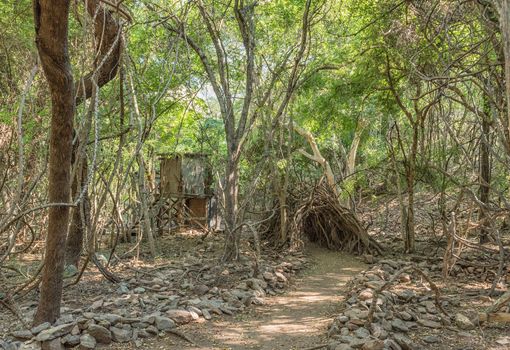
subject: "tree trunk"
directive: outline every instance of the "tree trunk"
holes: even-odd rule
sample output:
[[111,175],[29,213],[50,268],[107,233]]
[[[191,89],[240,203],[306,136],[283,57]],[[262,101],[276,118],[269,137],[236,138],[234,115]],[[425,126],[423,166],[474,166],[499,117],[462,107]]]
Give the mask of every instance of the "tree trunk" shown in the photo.
[[149,247],[152,257],[155,258],[157,253],[156,248],[151,222],[151,214],[149,213],[148,194],[145,178],[145,162],[143,158],[142,152],[140,151],[137,158],[139,167],[139,176],[138,180],[139,194],[141,206],[141,219],[142,231],[148,239]]
[[510,144],[510,1],[506,0],[501,0],[499,8],[499,19],[502,38],[503,42],[504,60],[505,83],[506,106],[506,110],[507,114],[505,135],[507,136],[506,142]]
[[[96,58],[94,62],[94,70],[82,78],[75,85],[75,104],[79,105],[94,94],[94,83],[99,88],[106,84],[116,76],[120,61],[122,42],[119,37],[120,25],[111,12],[100,4],[100,0],[89,0],[85,2],[89,16],[94,19],[94,35],[97,43],[96,50]],[[89,218],[90,205],[87,190],[85,192],[79,206],[73,210],[72,220],[66,244],[66,265],[73,264],[78,267],[83,244],[84,233],[86,229],[85,224]],[[78,142],[83,142],[82,147],[75,146],[75,152],[72,166],[82,168],[75,170],[75,177],[73,181],[73,201],[80,193],[82,187],[87,185],[88,170],[86,157],[88,137],[90,128],[90,120],[85,127],[85,132],[79,133]]]
[[414,213],[414,192],[416,172],[416,161],[419,136],[419,124],[417,122],[413,124],[413,136],[411,150],[406,168],[406,176],[408,196],[407,210],[405,220],[406,223],[405,228],[404,246],[405,252],[412,253],[415,249],[415,236]]
[[[66,242],[65,259],[65,265],[75,265],[78,269],[83,243],[83,239],[90,213],[90,204],[87,190],[84,191],[82,199],[77,207],[73,209],[70,227]],[[77,199],[87,182],[88,170],[87,160],[86,158],[81,161],[81,169],[77,169],[75,173],[75,177],[72,184],[72,197],[74,202]]]
[[[74,112],[74,88],[68,51],[68,19],[70,0],[34,0],[34,11],[36,42],[42,66],[50,89],[52,108],[50,132],[48,189],[48,198],[50,203],[69,203],[71,188],[71,178],[72,136]],[[50,207],[48,217],[48,224],[43,271],[42,275],[38,308],[34,318],[35,325],[47,322],[52,323],[59,317],[62,293],[65,245],[69,220],[69,205]]]
[[239,256],[240,231],[236,230],[238,210],[239,173],[239,168],[238,159],[233,154],[229,154],[226,169],[226,175],[224,196],[225,214],[225,224],[226,236],[225,249],[223,257],[223,261],[230,261],[237,260]]
[[[490,137],[489,135],[490,131],[490,122],[489,118],[490,114],[490,109],[486,98],[485,104],[486,114],[482,116],[482,133],[480,143],[479,178],[480,185],[479,192],[480,201],[485,204],[488,204],[489,200],[489,194],[491,177],[490,170],[490,145],[489,141]],[[485,213],[483,209],[479,209],[478,218],[482,225],[480,232],[479,240],[480,244],[487,243],[488,241],[487,230],[484,228],[487,223]]]

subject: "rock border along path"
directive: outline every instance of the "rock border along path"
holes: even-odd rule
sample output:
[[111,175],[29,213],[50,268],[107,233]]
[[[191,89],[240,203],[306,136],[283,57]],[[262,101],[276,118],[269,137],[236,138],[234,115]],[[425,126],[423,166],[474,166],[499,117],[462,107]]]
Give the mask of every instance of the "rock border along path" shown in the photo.
[[[278,350],[303,349],[328,342],[326,336],[328,327],[337,312],[344,297],[342,292],[347,281],[367,267],[353,256],[343,253],[330,251],[312,245],[308,250],[312,266],[295,279],[293,287],[282,295],[266,298],[265,304],[251,309],[246,313],[202,323],[197,322],[188,324],[178,329],[195,341],[196,345],[191,345],[183,340],[173,336],[169,336],[163,339],[154,339],[148,344],[144,343],[145,348],[168,350],[186,349],[219,350],[255,349],[260,350]],[[118,345],[116,349],[127,349]]]

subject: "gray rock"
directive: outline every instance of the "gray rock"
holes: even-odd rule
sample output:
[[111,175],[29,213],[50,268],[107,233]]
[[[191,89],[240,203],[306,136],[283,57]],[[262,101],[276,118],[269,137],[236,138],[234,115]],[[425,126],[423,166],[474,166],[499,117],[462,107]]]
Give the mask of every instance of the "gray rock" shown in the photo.
[[393,335],[394,339],[403,350],[416,350],[418,349],[412,341],[412,340],[403,334],[399,333],[397,333]]
[[123,317],[120,322],[124,323],[131,324],[139,322],[141,322],[141,319],[137,317]]
[[121,282],[117,290],[116,289],[116,293],[121,294],[119,295],[129,294],[130,291],[126,283]]
[[27,340],[32,338],[33,336],[32,332],[28,330],[19,330],[11,333],[14,338],[22,340]]
[[55,323],[56,326],[60,325],[72,323],[74,322],[74,317],[70,314],[63,314]]
[[366,319],[368,316],[368,311],[366,310],[361,310],[357,308],[353,308],[346,310],[344,313],[345,316],[349,317],[349,319]]
[[392,331],[392,327],[391,323],[387,320],[386,319],[382,319],[380,322],[383,329],[389,332]]
[[455,323],[458,328],[462,330],[471,330],[475,328],[475,326],[468,317],[460,313],[457,313],[455,317]]
[[76,266],[71,264],[72,265],[67,265],[64,270],[63,274],[63,278],[69,278],[76,275],[79,272]]
[[193,312],[200,316],[202,315],[202,310],[201,310],[198,308],[194,306],[189,306],[187,307],[188,311]]
[[357,339],[349,335],[343,335],[335,338],[341,341],[340,342],[344,343],[349,344],[355,340]]
[[152,335],[150,334],[144,329],[139,329],[138,332],[138,337],[144,339],[144,338],[148,338]]
[[159,331],[165,331],[176,327],[176,326],[175,322],[171,319],[166,317],[160,316],[155,316],[155,325]]
[[112,340],[112,335],[110,331],[106,328],[102,326],[93,324],[95,325],[90,325],[87,330],[87,333],[94,337],[97,342],[103,344],[110,344]]
[[104,320],[108,322],[112,325],[114,325],[122,320],[122,316],[116,314],[110,313],[106,313],[108,314],[103,314],[99,316],[99,320]]
[[155,320],[156,316],[160,316],[161,315],[151,314],[153,315],[149,315],[142,317],[141,322],[146,323],[151,325],[155,323]]
[[195,286],[193,290],[194,292],[195,293],[200,296],[204,295],[209,292],[210,288],[204,284],[200,284],[196,286]]
[[52,326],[51,325],[49,322],[45,322],[41,324],[36,326],[31,329],[31,332],[35,335],[39,333],[44,330],[48,329]]
[[349,319],[347,316],[343,315],[338,315],[340,316],[336,317],[336,320],[339,322],[344,323],[350,320]]
[[416,297],[416,293],[414,291],[405,289],[406,290],[402,290],[396,293],[397,297],[405,301],[409,301]]
[[365,339],[369,337],[370,337],[370,333],[366,328],[362,327],[360,327],[354,331],[354,333],[358,338]]
[[35,339],[38,341],[42,342],[50,340],[61,337],[67,334],[71,331],[75,324],[71,323],[69,324],[65,324],[50,328],[40,332],[36,337]]
[[396,318],[391,323],[392,328],[396,330],[397,331],[403,332],[407,332],[409,331],[409,327],[405,324],[405,322],[400,319]]
[[157,335],[159,332],[157,328],[154,326],[152,325],[146,328],[146,332],[152,335]]
[[337,325],[335,324],[334,324],[330,327],[329,327],[327,335],[329,336],[327,337],[332,337],[332,336],[337,334],[339,333],[339,329]]
[[337,350],[353,350],[353,348],[347,344],[338,344],[332,349]]
[[386,349],[393,350],[402,350],[402,349],[398,343],[394,340],[389,338],[384,341],[384,346]]
[[141,294],[145,293],[146,289],[145,291],[145,288],[141,287],[138,287],[134,289],[133,288],[133,292],[137,294]]
[[442,324],[441,323],[430,320],[424,319],[418,319],[417,323],[422,326],[430,328],[442,328]]
[[142,322],[137,322],[130,325],[133,326],[131,327],[138,329],[144,329],[148,327],[149,325],[148,323]]
[[457,334],[459,337],[468,338],[470,338],[474,336],[468,332],[459,331]]
[[95,348],[97,343],[95,338],[88,334],[84,334],[80,337],[80,341],[79,348],[81,350],[93,349]]
[[407,321],[411,321],[413,318],[411,314],[405,311],[403,311],[398,313],[398,317],[402,319],[403,320]]
[[212,318],[212,316],[211,315],[207,309],[201,309],[203,317],[207,320],[213,319]]
[[429,335],[427,336],[426,336],[422,339],[427,343],[435,343],[439,342],[440,338],[434,335]]
[[[5,341],[0,339],[0,349],[7,350],[17,350],[17,347],[15,343]],[[24,345],[23,343],[22,346]],[[28,346],[27,349],[28,350]]]
[[383,329],[383,328],[380,324],[376,323],[372,323],[370,326],[371,333],[373,337],[383,340],[387,338],[388,336],[388,335],[387,331]]
[[367,342],[360,348],[363,350],[383,350],[384,348],[384,342],[381,340],[371,340]]
[[[167,316],[179,324],[183,324],[191,322],[193,319],[193,317],[190,312],[186,310],[172,309],[167,311],[166,312]],[[224,311],[222,307],[221,309],[223,311]]]
[[65,345],[69,347],[74,347],[80,344],[80,337],[79,335],[75,335],[69,334],[62,338],[61,337],[61,342]]
[[41,348],[41,347],[38,343],[34,342],[28,342],[24,343],[21,343],[20,347],[18,349],[17,346],[12,343],[10,344],[14,346],[14,348],[5,348],[5,350],[40,350]]
[[125,342],[129,342],[131,339],[132,335],[132,331],[116,327],[111,327],[110,329],[112,336],[113,341],[122,343]]
[[44,350],[65,350],[65,348],[61,342],[61,340],[60,338],[56,338],[54,339],[42,342],[41,345],[41,349]]
[[357,349],[362,347],[367,341],[367,339],[363,339],[355,338],[349,344],[351,347]]

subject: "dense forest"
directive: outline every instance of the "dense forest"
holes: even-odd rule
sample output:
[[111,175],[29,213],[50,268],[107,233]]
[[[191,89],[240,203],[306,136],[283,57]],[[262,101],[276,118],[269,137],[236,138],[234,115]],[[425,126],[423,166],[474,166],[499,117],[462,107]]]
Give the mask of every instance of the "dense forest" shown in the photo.
[[510,349],[510,293],[510,0],[235,0],[229,1],[1,0],[0,15],[0,349],[96,349],[310,349]]

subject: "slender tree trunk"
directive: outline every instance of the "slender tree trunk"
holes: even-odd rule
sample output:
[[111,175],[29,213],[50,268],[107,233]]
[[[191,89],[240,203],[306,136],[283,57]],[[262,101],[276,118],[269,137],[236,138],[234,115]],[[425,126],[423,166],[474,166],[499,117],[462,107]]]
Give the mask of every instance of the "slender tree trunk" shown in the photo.
[[411,149],[406,170],[406,176],[408,196],[407,209],[405,220],[406,224],[405,229],[406,236],[404,241],[405,247],[405,251],[409,253],[414,252],[415,248],[415,234],[414,211],[414,192],[416,172],[416,163],[419,135],[419,126],[417,122],[413,126],[413,136]]
[[225,261],[230,261],[237,260],[239,256],[240,230],[236,230],[238,211],[239,172],[239,168],[238,159],[233,154],[229,154],[226,169],[225,191],[224,195],[226,236],[225,249],[223,259]]
[[[87,191],[86,189],[78,206],[72,210],[72,216],[69,231],[66,242],[66,246],[65,261],[66,265],[73,265],[79,268],[79,263],[82,250],[84,233],[86,229],[90,213],[90,204]],[[75,173],[75,177],[72,184],[72,193],[73,201],[77,199],[87,182],[88,170],[87,160],[86,158],[81,161],[81,169],[77,169]]]
[[[116,76],[120,62],[122,43],[119,36],[120,26],[112,13],[101,5],[99,0],[86,0],[86,5],[89,16],[94,19],[94,35],[97,43],[96,50],[97,55],[94,64],[95,69],[77,82],[75,89],[75,101],[77,106],[92,96],[93,100],[94,83],[99,88],[106,84]],[[90,204],[87,190],[85,191],[79,206],[73,210],[72,220],[66,244],[66,264],[73,264],[78,267],[80,257],[83,245],[83,239],[86,228],[85,224],[90,218]],[[85,132],[79,134],[78,142],[83,142],[82,147],[75,146],[75,153],[72,166],[82,168],[75,170],[75,177],[73,181],[73,201],[80,193],[82,187],[87,185],[88,169],[86,155],[88,138],[90,127],[90,120],[85,127]]]
[[[284,245],[288,243],[288,216],[287,199],[288,185],[289,179],[288,172],[285,168],[282,174],[279,175],[280,180],[279,181],[278,193],[278,197],[280,213],[280,244]],[[291,244],[294,242],[290,242]]]
[[149,245],[149,247],[152,257],[155,258],[157,253],[156,248],[151,222],[151,216],[149,212],[148,203],[148,193],[145,178],[145,163],[141,150],[138,154],[139,176],[138,183],[141,207],[141,220],[142,230],[147,238]]
[[[479,179],[480,184],[479,191],[479,197],[481,202],[485,204],[489,204],[489,196],[491,176],[490,167],[490,146],[489,142],[490,136],[490,119],[489,121],[490,110],[485,105],[486,113],[482,118],[482,133],[480,142]],[[480,209],[478,215],[482,226],[480,233],[479,240],[480,244],[486,243],[488,242],[487,231],[484,226],[487,224],[484,210]]]
[[[71,188],[71,166],[73,121],[75,108],[73,79],[68,51],[68,19],[70,0],[34,0],[34,11],[36,43],[44,72],[49,86],[51,97],[51,108],[50,145],[48,185],[48,198],[50,203],[69,203]],[[57,206],[49,208],[47,236],[38,308],[34,318],[35,325],[45,322],[53,322],[59,317],[62,293],[65,245],[69,220],[69,206]]]
[[501,33],[503,42],[504,60],[505,81],[506,81],[505,87],[505,91],[507,106],[506,110],[507,114],[505,135],[507,136],[507,143],[510,143],[510,0],[500,0],[499,13],[499,17]]

